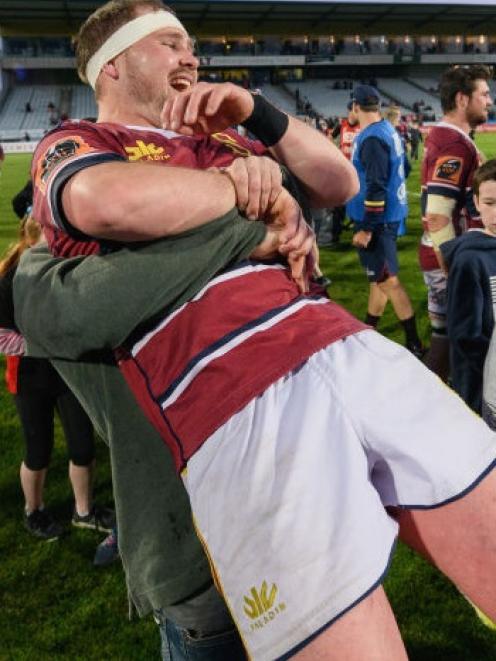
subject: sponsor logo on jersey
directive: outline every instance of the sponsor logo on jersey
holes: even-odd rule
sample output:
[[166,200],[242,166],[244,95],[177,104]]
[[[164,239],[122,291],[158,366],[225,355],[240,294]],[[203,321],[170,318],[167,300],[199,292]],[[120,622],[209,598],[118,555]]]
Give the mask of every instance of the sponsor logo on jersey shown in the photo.
[[462,171],[463,161],[460,157],[447,156],[438,159],[435,164],[434,169],[433,181],[449,182],[454,184],[458,184],[460,180]]
[[250,627],[251,631],[261,629],[271,622],[279,615],[285,611],[286,607],[284,602],[275,603],[278,590],[277,586],[273,583],[269,593],[267,582],[264,580],[259,591],[256,587],[252,587],[250,591],[250,596],[244,596],[244,604],[243,609],[248,618],[251,620]]
[[164,147],[158,147],[153,143],[146,144],[141,140],[137,140],[135,146],[129,146],[125,147],[125,150],[128,155],[128,161],[135,161],[144,160],[153,161],[162,161],[170,159],[170,155],[166,154]]
[[47,181],[51,173],[59,164],[65,160],[91,152],[96,150],[89,145],[81,137],[77,136],[68,136],[59,140],[49,147],[38,160],[36,169],[35,180],[35,184],[44,194],[45,192]]
[[245,157],[251,156],[252,152],[246,147],[238,143],[232,135],[225,133],[220,132],[212,134],[211,138],[219,142],[220,142],[234,153],[240,156]]

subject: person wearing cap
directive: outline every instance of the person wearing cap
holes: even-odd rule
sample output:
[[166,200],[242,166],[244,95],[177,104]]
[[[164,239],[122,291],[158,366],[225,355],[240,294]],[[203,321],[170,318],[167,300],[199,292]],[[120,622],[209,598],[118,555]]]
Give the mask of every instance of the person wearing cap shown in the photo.
[[[324,297],[307,293],[297,267],[313,245],[293,199],[281,190],[262,216],[267,224],[245,221],[234,206],[240,173],[199,172],[187,167],[195,155],[211,166],[211,131],[222,132],[220,143],[240,152],[252,143],[233,142],[225,125],[249,111],[250,129],[299,176],[313,201],[340,203],[357,189],[348,161],[320,141],[308,127],[293,123],[267,106],[225,86],[196,86],[187,62],[194,64],[184,40],[150,34],[127,48],[129,55],[102,67],[101,104],[108,84],[113,92],[107,99],[114,111],[119,79],[128,93],[139,88],[142,118],[148,117],[155,98],[145,82],[165,69],[162,58],[177,57],[184,63],[167,78],[185,91],[167,97],[161,117],[185,138],[181,146],[190,148],[186,167],[166,167],[173,158],[173,145],[160,141],[160,130],[123,150],[115,146],[120,137],[127,142],[129,126],[102,127],[117,156],[146,157],[146,177],[129,162],[116,169],[119,159],[99,160],[110,152],[73,125],[61,136],[64,147],[45,143],[33,165],[41,208],[53,227],[49,245],[64,254],[85,249],[89,256],[57,261],[38,251],[30,264],[43,262],[36,276],[47,296],[28,279],[29,263],[21,263],[18,317],[23,332],[42,344],[49,332],[66,327],[66,357],[82,342],[87,354],[99,346],[115,349],[115,357],[131,391],[168,447],[187,490],[197,531],[208,553],[216,583],[229,608],[250,658],[340,659],[345,656],[406,659],[406,653],[381,584],[399,529],[413,546],[423,549],[491,617],[496,617],[494,586],[485,575],[496,572],[491,519],[496,487],[494,435],[404,349],[380,336]],[[120,279],[116,261],[128,254],[139,261],[141,249],[157,249],[154,242],[113,251],[117,241],[139,238],[144,206],[147,236],[170,222],[178,233],[164,241],[170,255],[162,261],[168,277],[155,282],[156,266],[145,276],[146,261]],[[130,205],[116,174],[131,167],[141,189]],[[241,228],[250,235],[238,252],[252,255],[254,263],[224,254]],[[106,245],[94,255],[88,232],[103,223]],[[205,245],[204,238],[217,239],[219,224],[232,236],[224,250]],[[75,314],[60,314],[66,304],[49,298],[54,287],[69,294]],[[42,329],[26,313],[35,293],[41,311]],[[428,423],[419,413],[427,400],[439,403]],[[148,23],[133,15],[127,21],[134,34]],[[183,225],[214,217],[223,216],[193,231]],[[98,166],[103,183],[82,175]],[[103,196],[104,210],[96,209],[90,193]],[[467,554],[474,558],[474,571],[465,576]],[[387,419],[376,414],[395,398]],[[209,248],[200,261],[189,247]],[[447,463],[448,449],[457,448],[457,462]],[[287,254],[289,264],[262,259]],[[91,225],[82,201],[98,216]],[[150,48],[160,61],[149,70]],[[116,230],[118,215],[123,216],[124,235]],[[152,17],[151,29],[167,18],[161,15]],[[71,241],[63,234],[76,225]],[[415,382],[414,406],[408,389]],[[67,157],[71,141],[77,154]]]
[[405,155],[402,141],[391,123],[382,118],[380,109],[381,99],[377,89],[369,85],[358,85],[354,91],[354,108],[357,114],[361,130],[354,143],[352,161],[360,178],[360,191],[347,205],[347,213],[354,223],[353,245],[358,249],[359,258],[369,280],[369,293],[366,323],[376,328],[389,300],[404,329],[407,347],[415,356],[422,358],[424,350],[417,332],[415,316],[409,297],[398,277],[399,266],[397,257],[396,240],[402,222],[408,213],[404,166]]

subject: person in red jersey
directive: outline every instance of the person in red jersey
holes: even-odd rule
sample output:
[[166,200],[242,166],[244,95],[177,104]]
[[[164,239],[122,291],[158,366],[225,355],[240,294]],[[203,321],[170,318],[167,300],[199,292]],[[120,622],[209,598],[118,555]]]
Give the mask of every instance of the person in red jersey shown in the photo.
[[360,126],[357,115],[354,108],[352,99],[347,106],[348,113],[347,117],[341,119],[338,124],[334,128],[332,134],[332,138],[335,139],[339,136],[339,148],[349,161],[351,160],[353,145],[353,141],[357,134],[360,130]]
[[[347,117],[341,119],[339,123],[334,128],[332,134],[333,140],[339,136],[339,148],[346,158],[351,161],[353,146],[353,142],[360,130],[360,126],[357,114],[354,109],[353,101],[350,101],[347,106],[348,113]],[[332,243],[338,243],[345,224],[346,214],[346,207],[343,205],[333,209],[332,214]]]
[[452,67],[444,72],[440,84],[441,105],[444,113],[442,120],[431,128],[426,139],[421,172],[421,206],[424,231],[419,248],[419,260],[428,292],[428,310],[432,328],[430,348],[425,363],[444,380],[449,377],[449,345],[446,333],[446,311],[447,307],[446,274],[440,248],[443,243],[473,227],[481,227],[479,215],[473,202],[472,179],[475,171],[481,163],[481,156],[469,133],[488,119],[488,110],[492,103],[488,82],[492,75],[491,69],[482,65],[472,65],[468,67]]
[[[54,229],[49,244],[64,252],[63,233],[73,241],[66,254],[86,239],[98,236],[97,249],[169,233],[182,267],[171,275],[181,291],[157,311],[158,291],[144,295],[140,311],[147,321],[115,346],[117,361],[135,397],[171,451],[189,495],[196,527],[211,560],[215,581],[229,608],[250,658],[340,659],[347,656],[406,659],[406,652],[381,584],[398,532],[415,548],[422,549],[491,617],[496,617],[495,587],[486,577],[496,571],[493,528],[489,522],[496,503],[495,436],[408,353],[363,325],[326,298],[305,291],[301,270],[314,238],[305,230],[297,203],[272,179],[273,167],[265,156],[236,159],[223,173],[161,163],[130,163],[86,141],[67,156],[69,135],[61,135],[60,150],[48,167],[42,161],[58,143],[53,140],[37,153],[32,171],[40,176],[40,208]],[[234,123],[242,123],[299,178],[313,206],[341,204],[356,191],[356,176],[349,162],[322,136],[243,89],[223,84],[196,84],[196,64],[184,29],[166,9],[134,2],[135,12],[103,38],[85,64],[87,79],[96,86],[100,124],[161,126],[189,139],[224,132]],[[192,263],[185,246],[194,239],[194,228],[219,216],[234,226],[247,197],[246,212],[268,223],[251,223],[261,234],[251,261],[226,263],[220,268]],[[87,285],[105,292],[105,277],[116,273],[112,268],[100,269],[112,255],[85,257],[96,267]],[[112,297],[116,309],[103,326],[111,326],[127,305]],[[429,424],[420,413],[428,401],[433,406]],[[87,288],[76,286],[72,295],[81,303]],[[79,56],[83,37],[97,12],[79,32]],[[474,558],[473,571],[467,572],[467,557]],[[193,283],[191,269],[203,267]],[[286,255],[292,270],[281,259],[266,259]],[[129,290],[132,274],[121,282]],[[108,161],[99,161],[102,152],[111,155]]]

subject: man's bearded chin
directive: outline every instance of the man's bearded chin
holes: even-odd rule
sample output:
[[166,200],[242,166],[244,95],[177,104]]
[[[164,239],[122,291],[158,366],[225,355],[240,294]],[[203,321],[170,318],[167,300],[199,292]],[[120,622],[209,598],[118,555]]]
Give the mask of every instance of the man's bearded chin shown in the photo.
[[467,117],[468,123],[471,128],[474,129],[483,124],[487,121],[487,115],[479,113],[472,112],[468,112]]
[[132,70],[128,72],[128,91],[130,103],[134,104],[135,108],[142,108],[144,113],[151,119],[153,115],[154,124],[158,127],[161,127],[160,117],[165,100],[166,94],[164,90],[157,90],[153,88],[145,81],[140,73]]

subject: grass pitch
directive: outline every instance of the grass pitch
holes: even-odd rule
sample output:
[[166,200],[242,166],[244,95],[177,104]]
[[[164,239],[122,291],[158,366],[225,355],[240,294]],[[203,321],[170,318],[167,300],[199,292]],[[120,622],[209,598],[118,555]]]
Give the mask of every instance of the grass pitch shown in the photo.
[[[137,660],[159,658],[159,639],[157,629],[151,618],[129,620],[124,578],[120,562],[106,569],[96,569],[91,565],[95,546],[102,537],[91,531],[69,529],[72,501],[67,475],[67,464],[64,441],[59,427],[45,492],[46,505],[69,527],[67,536],[53,543],[45,543],[31,538],[22,526],[22,496],[17,472],[23,456],[23,443],[13,403],[2,382],[0,389],[0,496],[2,505],[0,512],[0,661],[31,659]],[[412,661],[496,661],[496,634],[485,629],[456,589],[435,570],[400,543],[385,585]],[[408,181],[410,212],[407,235],[399,240],[400,276],[413,302],[423,340],[428,341],[429,327],[426,311],[426,294],[417,262],[417,246],[421,231],[419,205],[419,165],[416,161]],[[350,246],[351,234],[345,232],[338,249],[321,249],[321,266],[332,279],[331,296],[361,318],[365,315],[368,288],[355,252]],[[10,205],[11,198],[24,184],[28,176],[30,156],[7,155],[0,181],[0,252],[15,240],[18,224]],[[111,483],[107,452],[104,443],[97,443],[98,461],[96,497],[99,502],[111,502]],[[403,342],[403,333],[389,308],[384,316],[379,330],[392,339]],[[496,135],[482,133],[476,141],[489,158],[496,153]]]

